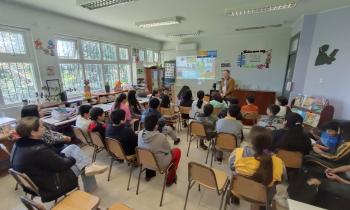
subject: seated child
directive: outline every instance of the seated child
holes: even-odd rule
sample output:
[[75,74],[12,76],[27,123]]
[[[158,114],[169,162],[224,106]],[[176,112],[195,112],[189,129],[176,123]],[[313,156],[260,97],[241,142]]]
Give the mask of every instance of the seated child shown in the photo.
[[[180,105],[180,106],[185,107],[191,107],[193,102],[192,91],[190,89],[183,91],[181,98]],[[189,114],[181,114],[181,116],[183,120],[184,127],[187,127],[187,121],[185,121],[189,119]]]
[[271,132],[267,129],[263,127],[258,126],[254,126],[251,130],[248,138],[251,140],[252,146],[247,146],[243,148],[238,148],[233,151],[229,159],[229,168],[236,173],[242,175],[247,176],[251,176],[254,180],[263,184],[267,186],[272,186],[277,183],[282,181],[282,176],[286,174],[284,166],[283,161],[274,154],[269,151],[271,144],[272,139],[271,136]]
[[[211,104],[208,104],[204,105],[203,111],[205,112],[202,114],[197,115],[196,120],[202,123],[203,123],[206,133],[208,140],[210,140],[215,137],[216,133],[215,131],[215,127],[217,119],[217,117],[212,115],[214,109],[212,105]],[[204,140],[205,139],[200,139],[200,147],[205,150],[206,150],[209,148],[205,145]]]
[[278,114],[280,110],[280,106],[273,104],[271,104],[267,109],[267,116],[264,116],[260,118],[257,124],[259,126],[266,127],[271,126],[269,127],[273,127],[276,129],[280,129],[284,127],[283,122],[284,121],[283,118],[277,116],[277,112]]
[[107,126],[106,125],[104,122],[105,116],[104,110],[101,108],[97,107],[93,107],[90,111],[90,118],[92,121],[89,126],[88,129],[89,132],[98,132],[100,135],[104,145],[107,148],[105,144],[105,131]]
[[[164,94],[163,95],[161,99],[160,108],[174,108],[171,105],[170,97],[168,95]],[[171,115],[163,115],[163,118],[166,120],[174,120],[178,119],[178,116],[175,112]]]
[[[167,181],[167,185],[171,185],[172,183],[176,182],[176,170],[178,166],[180,160],[181,154],[181,150],[177,148],[170,149],[171,147],[167,140],[166,136],[158,131],[158,118],[155,114],[146,116],[144,121],[145,125],[145,129],[139,132],[138,137],[138,147],[143,148],[150,149],[155,155],[160,168],[165,168],[172,162],[174,163],[174,167],[171,168],[168,174]],[[148,170],[149,172],[146,171],[146,180],[149,181],[155,174],[152,170]],[[159,99],[154,99],[157,100]]]
[[339,131],[340,127],[339,129],[340,124],[338,122],[334,121],[329,121],[331,122],[326,123],[324,127],[324,131],[321,134],[321,136],[314,135],[314,137],[318,140],[316,144],[314,144],[313,148],[314,152],[318,153],[325,152],[332,153],[332,154],[336,152],[337,147],[341,142]]
[[291,110],[288,106],[288,100],[287,98],[283,96],[278,96],[280,97],[277,97],[275,104],[279,106],[280,107],[280,111],[275,115],[279,117],[284,117],[291,112]]
[[144,123],[146,117],[151,115],[155,115],[157,118],[158,119],[159,131],[162,132],[162,133],[170,136],[174,142],[175,145],[179,143],[180,141],[179,137],[178,139],[175,132],[173,128],[169,126],[165,125],[165,119],[164,119],[159,111],[160,101],[156,98],[152,98],[149,103],[149,108],[144,111],[141,118],[141,123]]
[[90,117],[90,111],[92,107],[91,105],[81,105],[79,108],[79,115],[77,117],[76,123],[76,127],[78,127],[82,130],[85,137],[89,137],[88,132],[88,128],[91,122]]
[[223,101],[222,97],[219,92],[215,92],[213,95],[213,97],[211,101],[209,102],[213,107],[215,109],[224,109],[228,107],[226,103]]
[[243,113],[254,112],[259,113],[259,109],[255,104],[254,106],[255,98],[255,97],[251,95],[252,96],[247,96],[246,101],[247,105],[242,106],[241,111]]
[[125,125],[125,111],[120,109],[112,112],[110,117],[111,119],[111,124],[109,124],[106,130],[106,137],[109,137],[118,140],[121,144],[125,152],[126,157],[127,156],[135,154],[135,149],[137,146],[137,136],[133,130]]
[[204,91],[201,90],[197,92],[197,100],[193,101],[192,106],[192,108],[190,114],[190,118],[194,119],[196,115],[204,113],[203,112],[203,108],[206,103],[203,99],[204,99],[204,95],[205,95]]

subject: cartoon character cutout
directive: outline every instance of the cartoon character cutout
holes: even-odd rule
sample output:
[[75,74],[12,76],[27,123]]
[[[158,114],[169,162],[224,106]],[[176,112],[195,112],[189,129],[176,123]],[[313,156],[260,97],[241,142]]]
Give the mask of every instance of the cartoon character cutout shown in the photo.
[[92,96],[91,92],[91,88],[89,84],[90,84],[90,81],[89,80],[85,80],[84,83],[84,98],[87,99],[91,99]]

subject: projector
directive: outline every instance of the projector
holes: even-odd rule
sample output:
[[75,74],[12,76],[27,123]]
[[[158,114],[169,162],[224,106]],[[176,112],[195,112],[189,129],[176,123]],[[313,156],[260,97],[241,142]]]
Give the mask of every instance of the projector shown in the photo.
[[88,8],[86,9],[92,10],[101,8],[106,7],[118,5],[130,3],[136,1],[134,0],[78,0],[76,1],[77,5],[84,7],[82,8]]

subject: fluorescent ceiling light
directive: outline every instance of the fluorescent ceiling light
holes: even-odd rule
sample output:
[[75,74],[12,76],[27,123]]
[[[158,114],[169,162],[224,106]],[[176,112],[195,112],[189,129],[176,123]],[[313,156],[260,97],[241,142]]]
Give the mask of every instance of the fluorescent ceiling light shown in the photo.
[[181,18],[179,17],[166,17],[168,18],[164,18],[153,20],[137,22],[135,23],[136,25],[137,26],[141,28],[150,28],[154,27],[163,26],[179,24],[181,23]]
[[281,24],[277,24],[275,25],[258,26],[254,27],[238,28],[234,30],[236,31],[240,31],[255,30],[261,29],[272,28],[278,28],[284,26]]
[[235,10],[226,10],[226,14],[229,16],[233,16],[250,15],[264,13],[268,13],[280,10],[284,10],[289,9],[296,7],[297,3],[295,2],[290,2],[288,3],[276,5],[271,5],[266,7],[249,9]]
[[77,0],[77,4],[85,8],[92,10],[101,8],[106,7],[118,5],[125,4],[135,1],[136,0]]
[[167,37],[180,38],[191,37],[195,36],[199,36],[203,31],[201,31],[197,30],[199,31],[185,32],[178,32],[170,33],[166,35]]

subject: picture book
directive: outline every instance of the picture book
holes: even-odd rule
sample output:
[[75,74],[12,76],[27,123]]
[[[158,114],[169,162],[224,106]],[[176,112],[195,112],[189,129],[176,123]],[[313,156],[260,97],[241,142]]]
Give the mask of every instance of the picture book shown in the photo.
[[304,99],[304,96],[302,95],[298,95],[297,97],[296,95],[294,106],[301,107],[302,107]]
[[309,96],[305,98],[303,103],[302,107],[308,110],[311,110],[312,108],[313,103],[314,105],[315,97]]
[[307,112],[304,119],[304,124],[314,127],[317,127],[318,124],[320,119],[320,115],[315,113]]
[[326,99],[323,97],[317,97],[319,98],[315,98],[314,103],[312,105],[312,109],[310,109],[314,112],[318,113],[322,112],[322,111],[327,104],[328,103]]

